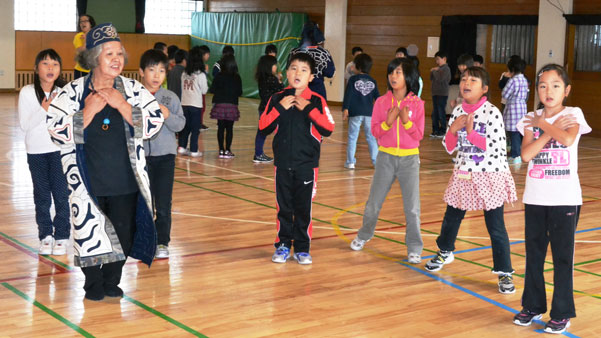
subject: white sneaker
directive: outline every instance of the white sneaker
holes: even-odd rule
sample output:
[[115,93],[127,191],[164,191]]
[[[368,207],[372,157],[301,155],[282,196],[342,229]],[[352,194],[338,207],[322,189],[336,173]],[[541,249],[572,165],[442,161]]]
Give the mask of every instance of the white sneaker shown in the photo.
[[59,256],[60,255],[65,255],[67,252],[67,248],[69,240],[68,239],[64,239],[62,240],[56,240],[54,246],[52,250],[52,254],[55,255]]
[[159,259],[168,258],[169,258],[169,253],[168,246],[166,245],[159,245],[158,244],[155,258]]
[[411,264],[417,264],[421,263],[421,255],[416,253],[409,253],[408,256],[408,262]]
[[358,251],[362,250],[364,246],[367,241],[365,240],[361,240],[360,238],[356,237],[354,237],[356,238],[352,241],[350,246],[352,250],[357,251]]
[[512,163],[515,164],[521,164],[522,162],[521,156],[520,156],[513,158],[513,159]]
[[200,157],[204,154],[201,152],[191,152],[190,155],[192,157]]
[[299,263],[297,264],[306,265],[312,264],[312,258],[310,254],[306,252],[297,252],[299,253],[294,253],[293,258]]
[[353,163],[345,163],[344,167],[348,169],[355,169],[355,164]]
[[184,155],[188,155],[189,153],[189,152],[186,148],[180,147],[178,147],[178,151],[177,149],[178,154]]
[[52,253],[53,246],[54,242],[54,238],[49,235],[40,241],[40,245],[38,253],[40,255],[51,255]]

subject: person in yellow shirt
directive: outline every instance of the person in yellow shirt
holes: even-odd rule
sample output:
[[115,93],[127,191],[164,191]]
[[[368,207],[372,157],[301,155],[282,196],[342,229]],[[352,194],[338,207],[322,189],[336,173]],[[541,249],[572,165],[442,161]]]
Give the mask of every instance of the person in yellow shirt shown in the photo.
[[[78,32],[74,38],[73,43],[75,50],[76,55],[86,50],[86,35],[92,28],[96,26],[95,21],[93,17],[87,14],[84,14],[79,17],[78,26]],[[90,70],[83,68],[77,61],[74,68],[74,80],[80,77],[87,75]]]

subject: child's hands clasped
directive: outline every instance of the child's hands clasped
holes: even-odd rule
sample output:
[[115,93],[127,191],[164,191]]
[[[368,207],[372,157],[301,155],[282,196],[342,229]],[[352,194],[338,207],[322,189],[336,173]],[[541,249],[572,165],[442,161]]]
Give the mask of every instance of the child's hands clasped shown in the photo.
[[402,123],[405,124],[409,122],[409,108],[410,107],[406,106],[401,110],[400,109],[399,118],[400,118]]
[[392,126],[394,123],[394,122],[399,116],[401,112],[399,108],[396,105],[394,106],[388,110],[387,116],[386,123],[388,126]]
[[294,102],[293,100],[293,104],[299,111],[303,111],[310,102],[310,101],[300,96],[296,96]]
[[295,96],[291,95],[289,95],[282,98],[282,100],[280,102],[281,105],[287,110],[291,108],[294,104],[296,99]]
[[449,131],[454,135],[456,135],[457,131],[461,130],[462,128],[466,127],[468,115],[466,114],[458,117],[455,120],[451,125]]
[[473,131],[474,119],[475,114],[468,114],[465,123],[466,133],[469,134]]

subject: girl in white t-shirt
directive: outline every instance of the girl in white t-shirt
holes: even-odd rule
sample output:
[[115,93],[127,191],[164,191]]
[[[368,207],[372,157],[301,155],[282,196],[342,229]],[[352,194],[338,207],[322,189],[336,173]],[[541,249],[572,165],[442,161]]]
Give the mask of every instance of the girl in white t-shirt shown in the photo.
[[540,319],[547,310],[544,274],[544,267],[547,248],[551,242],[554,271],[554,289],[550,317],[544,330],[550,333],[563,333],[570,325],[570,319],[576,315],[573,294],[573,265],[575,232],[582,203],[582,194],[578,174],[578,143],[581,135],[591,131],[580,108],[574,107],[565,107],[563,103],[571,88],[568,76],[564,68],[555,64],[548,64],[537,73],[536,86],[540,100],[544,108],[527,114],[517,125],[518,130],[524,135],[522,146],[522,159],[529,162],[523,200],[525,207],[526,270],[521,312],[514,317],[514,324],[528,326],[535,320]]
[[[22,88],[19,95],[18,109],[20,126],[25,133],[25,142],[27,154],[27,159],[33,182],[33,193],[40,245],[38,254],[43,255],[62,255],[66,254],[67,243],[70,236],[70,216],[68,199],[69,195],[66,178],[63,172],[59,147],[52,142],[46,124],[46,113],[50,104],[60,89],[65,83],[61,77],[61,57],[52,49],[45,49],[38,54],[35,61],[34,76],[34,83]],[[50,211],[52,201],[54,201],[55,215],[52,219]]]

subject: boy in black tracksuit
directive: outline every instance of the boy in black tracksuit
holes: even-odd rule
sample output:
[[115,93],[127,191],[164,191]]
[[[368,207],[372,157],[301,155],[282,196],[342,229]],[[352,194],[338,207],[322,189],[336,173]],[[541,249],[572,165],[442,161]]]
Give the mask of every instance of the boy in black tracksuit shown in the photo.
[[290,256],[290,248],[294,246],[294,258],[301,264],[312,264],[312,259],[309,253],[312,230],[311,210],[313,198],[315,194],[322,136],[330,136],[334,128],[334,121],[323,97],[311,91],[307,86],[314,76],[314,61],[307,53],[298,53],[291,56],[287,76],[290,86],[283,91],[273,94],[259,121],[259,130],[266,135],[277,130],[273,140],[274,163],[276,168],[276,174],[277,234],[275,244],[276,250],[272,258],[272,262],[285,263]]

